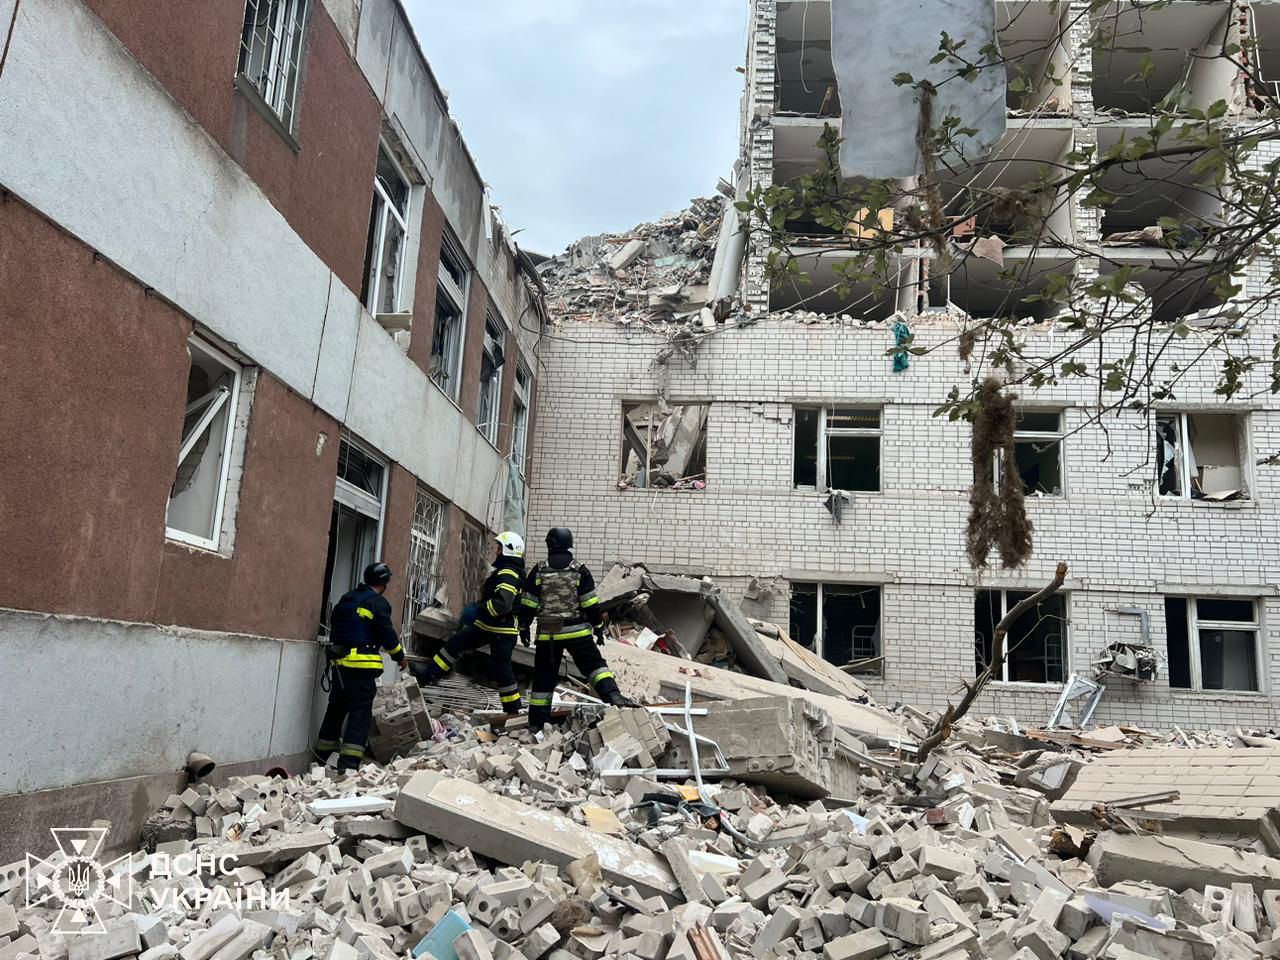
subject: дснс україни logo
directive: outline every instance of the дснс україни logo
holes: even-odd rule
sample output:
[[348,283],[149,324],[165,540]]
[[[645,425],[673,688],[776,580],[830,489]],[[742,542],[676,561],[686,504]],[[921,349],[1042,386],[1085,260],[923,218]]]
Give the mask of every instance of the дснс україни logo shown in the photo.
[[47,860],[27,853],[26,902],[28,907],[46,906],[61,907],[52,929],[58,932],[88,934],[106,932],[97,904],[114,901],[128,909],[132,896],[132,871],[129,867],[133,854],[128,854],[104,864],[97,857],[109,830],[104,827],[83,828],[50,828],[58,850]]

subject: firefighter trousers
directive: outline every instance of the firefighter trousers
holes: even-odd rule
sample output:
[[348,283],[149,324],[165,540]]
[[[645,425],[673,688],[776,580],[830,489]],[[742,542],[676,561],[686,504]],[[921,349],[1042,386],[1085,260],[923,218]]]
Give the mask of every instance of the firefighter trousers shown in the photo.
[[512,663],[512,656],[517,640],[517,635],[497,634],[483,629],[474,623],[456,632],[433,658],[421,668],[415,664],[413,671],[418,678],[427,682],[435,682],[449,673],[464,654],[488,645],[490,653],[494,682],[496,683],[504,712],[512,715],[520,712],[522,701]]
[[621,698],[617,683],[593,637],[588,636],[564,640],[550,638],[536,640],[535,663],[530,699],[529,728],[536,731],[550,721],[552,700],[563,656],[566,651],[571,655],[578,669],[589,681],[600,699],[612,703],[620,702]]
[[327,709],[319,729],[316,752],[325,757],[337,749],[339,753],[339,769],[357,769],[363,759],[372,722],[372,709],[380,670],[333,666],[331,670],[331,684]]

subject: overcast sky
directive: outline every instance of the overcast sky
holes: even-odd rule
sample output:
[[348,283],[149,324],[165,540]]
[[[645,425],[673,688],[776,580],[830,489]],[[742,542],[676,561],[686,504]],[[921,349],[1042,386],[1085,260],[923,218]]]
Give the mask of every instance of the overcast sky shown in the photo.
[[523,247],[554,254],[582,235],[620,231],[685,206],[691,197],[711,195],[719,177],[729,177],[736,156],[738,116],[746,38],[747,0],[405,0],[414,26],[494,199]]

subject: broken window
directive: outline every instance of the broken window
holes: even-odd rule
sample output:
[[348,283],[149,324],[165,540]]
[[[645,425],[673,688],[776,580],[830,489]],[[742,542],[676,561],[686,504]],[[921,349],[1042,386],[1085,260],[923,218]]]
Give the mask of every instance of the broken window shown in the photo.
[[520,478],[524,477],[526,469],[528,439],[530,376],[523,366],[517,365],[513,403],[513,423],[511,457],[512,463]]
[[380,144],[379,149],[361,295],[362,301],[371,314],[393,314],[400,311],[402,275],[410,194],[410,183],[385,145]]
[[386,491],[387,462],[350,435],[341,439],[329,538],[324,589],[322,625],[327,626],[330,611],[342,596],[358,584],[365,568],[377,559],[381,538],[381,529]]
[[402,638],[411,638],[413,621],[420,611],[436,605],[436,595],[440,585],[440,573],[444,553],[445,533],[445,504],[418,486],[410,534],[409,559],[406,567]]
[[877,586],[793,583],[791,587],[790,618],[790,632],[793,640],[835,665],[850,668],[851,673],[881,675],[883,670],[881,638],[881,588]]
[[795,413],[793,480],[796,489],[809,489],[876,492],[880,491],[880,455],[881,411],[877,408],[835,406],[819,408],[797,407]]
[[279,119],[288,132],[293,126],[308,0],[247,0],[244,18],[238,68],[238,72]]
[[[1022,481],[1025,494],[1029,496],[1060,496],[1063,492],[1062,437],[1062,411],[1042,411],[1018,410],[1016,416],[1014,444],[1017,469]],[[995,475],[998,479],[1002,475],[1001,464],[997,462]],[[998,451],[997,460],[1002,455]]]
[[1258,648],[1260,627],[1256,602],[1251,599],[1166,597],[1165,604],[1170,687],[1200,690],[1259,691]]
[[[1066,657],[1066,599],[1061,593],[1051,596],[1025,611],[1013,622],[1006,636],[1006,658],[1001,671],[997,672],[995,679],[1014,682],[1059,683],[1065,679]],[[995,626],[1020,601],[1033,596],[1032,592],[996,590],[981,590],[975,594],[976,672],[980,675],[991,661]]]
[[464,322],[470,271],[457,242],[447,231],[442,242],[439,266],[435,325],[433,331],[430,371],[430,377],[454,402],[458,401],[462,367]]
[[623,403],[622,472],[620,486],[624,489],[632,487],[642,488],[704,489],[706,479],[706,457],[708,404],[671,404],[656,402]]
[[503,343],[504,327],[491,313],[486,318],[480,377],[477,427],[491,444],[497,446],[500,414],[501,382],[501,370],[504,363]]
[[218,549],[226,499],[237,403],[241,387],[241,367],[220,351],[195,337],[188,341],[191,363],[188,376],[186,405],[175,479],[171,489],[166,516],[166,534],[170,538],[209,549]]
[[1164,497],[1213,501],[1248,499],[1241,450],[1247,448],[1245,418],[1235,414],[1196,414],[1184,412],[1158,415],[1155,424],[1155,457],[1158,493]]

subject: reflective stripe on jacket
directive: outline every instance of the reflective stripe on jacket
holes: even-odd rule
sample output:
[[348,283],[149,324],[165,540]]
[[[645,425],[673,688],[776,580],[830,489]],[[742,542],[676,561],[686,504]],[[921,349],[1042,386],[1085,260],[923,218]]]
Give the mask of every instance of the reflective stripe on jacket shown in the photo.
[[383,596],[364,583],[342,597],[333,609],[330,620],[330,646],[334,653],[334,665],[358,669],[382,670],[384,665],[381,652],[385,650],[394,660],[403,657],[403,650],[391,619],[391,606]]

